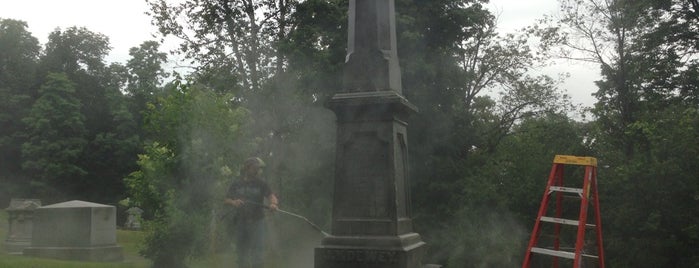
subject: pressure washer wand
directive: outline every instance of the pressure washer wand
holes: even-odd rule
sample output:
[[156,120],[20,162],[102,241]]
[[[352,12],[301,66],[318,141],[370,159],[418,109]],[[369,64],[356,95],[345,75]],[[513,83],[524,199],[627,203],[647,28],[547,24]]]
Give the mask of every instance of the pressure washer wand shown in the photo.
[[[277,210],[276,211],[295,217],[303,220],[315,229],[320,232],[326,237],[330,236],[331,235],[321,229],[315,224],[305,217],[301,215],[297,214],[277,208]],[[255,202],[247,201],[244,203],[248,203],[264,207],[264,208],[271,209],[268,205],[263,204]]]

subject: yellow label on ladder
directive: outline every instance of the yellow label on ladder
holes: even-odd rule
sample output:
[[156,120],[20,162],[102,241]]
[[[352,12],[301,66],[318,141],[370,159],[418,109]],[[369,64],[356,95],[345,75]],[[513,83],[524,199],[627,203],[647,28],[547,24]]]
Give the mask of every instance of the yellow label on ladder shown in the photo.
[[554,159],[553,163],[564,164],[579,165],[588,166],[592,166],[597,167],[597,159],[593,157],[582,157],[567,155],[556,155]]

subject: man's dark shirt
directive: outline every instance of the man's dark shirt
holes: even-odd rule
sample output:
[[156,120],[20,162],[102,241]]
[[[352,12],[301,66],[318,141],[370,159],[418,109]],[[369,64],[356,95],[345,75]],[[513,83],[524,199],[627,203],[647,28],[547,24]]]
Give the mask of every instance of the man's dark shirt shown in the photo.
[[239,179],[234,181],[229,188],[226,197],[235,200],[240,199],[245,202],[241,207],[237,208],[237,215],[236,220],[245,220],[249,221],[258,220],[264,217],[263,204],[265,196],[266,197],[273,193],[267,183],[260,179],[249,179],[247,180]]

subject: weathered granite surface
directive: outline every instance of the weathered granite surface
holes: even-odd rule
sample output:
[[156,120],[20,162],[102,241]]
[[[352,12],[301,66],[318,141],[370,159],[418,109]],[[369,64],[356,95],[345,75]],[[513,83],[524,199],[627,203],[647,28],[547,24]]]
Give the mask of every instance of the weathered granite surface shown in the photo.
[[89,261],[119,261],[123,260],[122,248],[116,244],[116,208],[112,206],[76,200],[40,207],[35,210],[35,220],[30,248],[24,249],[24,255],[59,259]]

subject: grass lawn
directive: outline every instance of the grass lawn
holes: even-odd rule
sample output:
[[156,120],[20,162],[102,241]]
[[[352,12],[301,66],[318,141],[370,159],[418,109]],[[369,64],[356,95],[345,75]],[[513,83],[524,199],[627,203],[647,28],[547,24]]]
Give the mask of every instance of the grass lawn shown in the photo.
[[[0,268],[25,268],[29,267],[36,268],[149,268],[151,264],[150,260],[141,257],[138,253],[141,241],[144,237],[144,233],[137,231],[117,230],[117,244],[123,248],[124,261],[116,263],[92,262],[67,261],[8,254],[4,251],[4,242],[7,237],[8,225],[7,218],[7,214],[5,210],[0,210]],[[228,248],[220,253],[208,255],[202,258],[191,260],[188,267],[195,268],[216,268],[231,267],[234,265],[235,257],[232,248]],[[308,267],[306,266],[293,266],[281,265],[283,258],[271,253],[267,260],[267,267]]]
[[[0,243],[0,268],[23,268],[30,267],[53,268],[145,268],[150,267],[150,261],[138,255],[138,245],[143,236],[142,232],[117,230],[117,244],[123,247],[124,262],[112,263],[77,262],[28,257],[24,256],[7,254],[4,250],[4,243]],[[7,214],[5,210],[0,210],[0,241],[5,242],[8,227]]]

